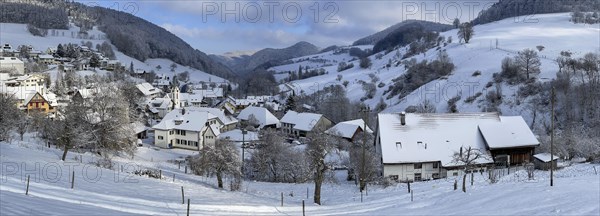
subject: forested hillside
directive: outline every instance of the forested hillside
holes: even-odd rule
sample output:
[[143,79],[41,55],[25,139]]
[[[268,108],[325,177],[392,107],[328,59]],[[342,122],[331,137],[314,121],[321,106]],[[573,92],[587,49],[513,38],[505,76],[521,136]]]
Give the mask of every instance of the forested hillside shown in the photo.
[[211,59],[204,53],[192,47],[180,38],[161,27],[128,13],[97,6],[91,7],[81,3],[52,0],[38,1],[13,1],[0,3],[2,10],[1,22],[10,23],[21,23],[30,24],[43,30],[48,29],[68,29],[68,16],[73,17],[73,22],[85,31],[95,26],[105,33],[113,45],[120,51],[129,56],[141,61],[153,58],[162,58],[169,59],[179,64],[192,67],[214,75],[229,79],[236,77],[229,68]]
[[488,9],[481,12],[477,18],[473,20],[473,24],[483,24],[501,20],[507,18],[533,14],[554,13],[564,12],[583,11],[591,12],[600,10],[600,1],[594,0],[501,0]]

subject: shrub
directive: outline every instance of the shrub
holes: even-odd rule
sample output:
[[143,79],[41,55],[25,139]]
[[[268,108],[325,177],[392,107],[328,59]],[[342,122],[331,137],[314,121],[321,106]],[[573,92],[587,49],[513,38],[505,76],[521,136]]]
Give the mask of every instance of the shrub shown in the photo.
[[472,74],[473,77],[480,76],[482,74],[481,71],[478,70],[476,71]]
[[467,103],[471,103],[474,102],[477,98],[481,96],[483,94],[480,92],[476,93],[475,95],[471,96],[464,100],[466,101],[463,102]]

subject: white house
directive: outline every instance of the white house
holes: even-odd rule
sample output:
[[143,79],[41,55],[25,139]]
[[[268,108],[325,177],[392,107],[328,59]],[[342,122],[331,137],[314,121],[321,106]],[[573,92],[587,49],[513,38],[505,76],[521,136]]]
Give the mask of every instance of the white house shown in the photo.
[[156,98],[150,99],[146,101],[148,111],[153,114],[153,118],[162,118],[169,112],[173,109],[173,101],[169,96],[168,94],[161,98]]
[[270,112],[265,108],[261,107],[257,107],[249,106],[242,110],[237,117],[239,119],[243,121],[247,121],[251,120],[251,116],[253,116],[258,122],[258,127],[261,128],[267,127],[272,128],[278,128],[279,126],[279,120]]
[[136,87],[141,93],[143,95],[147,98],[153,99],[161,95],[162,92],[163,91],[157,88],[156,88],[149,83],[145,82],[143,83],[137,84]]
[[[356,120],[341,122],[335,125],[331,128],[325,131],[325,133],[327,133],[331,135],[338,136],[346,139],[350,141],[354,141],[357,135],[363,131],[364,131],[363,127],[365,126],[364,124],[364,120],[360,119],[356,119]],[[366,128],[367,133],[373,133],[373,132],[367,125]]]
[[40,54],[37,59],[38,63],[46,65],[56,64],[52,55],[46,54]]
[[295,136],[306,136],[308,132],[312,131],[316,128],[327,129],[331,127],[332,123],[329,119],[320,114],[310,113],[300,113],[293,111],[288,111],[282,118],[280,121],[281,123],[281,128],[284,133]]
[[[376,150],[381,154],[383,166],[383,176],[402,181],[416,181],[441,178],[451,175],[455,176],[463,174],[460,170],[462,165],[452,161],[454,154],[470,147],[480,151],[485,155],[474,163],[483,166],[494,162],[483,135],[480,131],[479,126],[501,122],[502,118],[496,113],[477,113],[439,114],[389,113],[378,115],[378,122],[376,138]],[[510,142],[519,136],[515,134],[503,134],[507,136],[501,139]],[[521,128],[520,124],[512,126]],[[527,128],[528,133],[532,132]],[[513,118],[522,118],[518,116]]]
[[19,59],[15,57],[0,57],[0,71],[8,71],[15,74],[23,74],[25,73],[24,62]]
[[162,148],[180,148],[192,150],[199,150],[206,146],[214,146],[216,140],[220,133],[218,128],[222,126],[217,116],[210,114],[212,113],[201,111],[188,111],[184,108],[182,109],[174,109],[165,116],[160,123],[152,127],[155,132],[155,145]]

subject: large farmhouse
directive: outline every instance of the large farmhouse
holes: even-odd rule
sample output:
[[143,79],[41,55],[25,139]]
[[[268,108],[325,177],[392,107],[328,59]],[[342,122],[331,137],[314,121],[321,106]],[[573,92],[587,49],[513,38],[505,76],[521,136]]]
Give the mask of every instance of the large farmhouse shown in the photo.
[[309,113],[301,113],[289,110],[280,120],[281,124],[281,128],[283,132],[289,135],[299,137],[306,137],[307,134],[315,129],[322,129],[324,130],[330,128],[332,124],[331,120],[328,119],[321,114]]
[[516,163],[532,160],[533,148],[540,144],[520,116],[510,117],[499,116],[498,113],[444,114],[431,114],[397,113],[395,114],[379,114],[378,119],[376,143],[376,149],[382,155],[383,175],[401,181],[418,181],[428,179],[444,178],[449,175],[455,176],[462,174],[461,165],[453,161],[453,154],[469,147],[484,152],[484,156],[475,162],[482,167],[490,163],[506,160]]

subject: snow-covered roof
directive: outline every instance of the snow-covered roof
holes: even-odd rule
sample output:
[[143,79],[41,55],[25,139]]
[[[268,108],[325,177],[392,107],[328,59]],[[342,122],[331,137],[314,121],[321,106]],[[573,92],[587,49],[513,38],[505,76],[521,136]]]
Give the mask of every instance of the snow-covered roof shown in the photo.
[[281,120],[282,123],[294,124],[294,129],[304,131],[311,131],[318,122],[323,116],[321,114],[309,113],[300,113],[293,111],[290,110],[285,114]]
[[136,86],[140,91],[141,92],[146,96],[150,96],[156,94],[158,94],[162,92],[161,90],[156,88],[149,83],[145,82],[143,83],[137,84]]
[[163,98],[156,98],[146,101],[151,110],[151,108],[156,108],[165,109],[169,108],[172,104],[172,101],[168,94]]
[[270,112],[265,108],[261,107],[254,107],[250,106],[241,111],[237,117],[242,120],[249,120],[249,116],[252,115],[257,119],[260,124],[260,127],[263,127],[267,125],[277,125],[279,124],[279,120]]
[[229,131],[220,134],[219,137],[220,138],[224,139],[228,139],[232,141],[239,142],[245,141],[246,142],[259,140],[257,132],[247,131],[247,134],[243,135],[241,130],[240,129],[237,129]]
[[[489,122],[499,122],[499,117],[497,113],[476,113],[468,114],[464,113],[456,114],[421,114],[407,113],[405,119],[406,125],[401,125],[400,114],[396,113],[392,114],[378,114],[378,134],[381,146],[382,159],[384,164],[430,162],[439,161],[445,166],[456,166],[452,161],[454,153],[460,151],[461,147],[466,148],[471,147],[479,150],[489,155],[486,150],[485,142],[478,130],[478,125]],[[492,160],[487,157],[476,162],[480,163],[488,163]]]
[[[332,135],[339,136],[346,138],[351,139],[360,127],[361,131],[364,125],[364,121],[361,119],[358,119],[354,120],[342,122],[341,122],[337,124],[331,128],[324,132]],[[369,133],[373,133],[373,132],[367,125],[366,130]]]
[[[547,153],[538,153],[540,154],[535,154],[534,157],[543,162],[550,162],[551,160],[551,154]],[[553,155],[553,159],[556,160],[558,160],[558,156],[557,155]]]
[[246,99],[259,102],[263,103],[264,102],[268,101],[273,97],[271,96],[264,95],[262,96],[247,96]]
[[540,143],[521,116],[500,116],[500,121],[496,122],[487,122],[479,125],[479,129],[490,149],[496,149],[518,147],[536,146]]
[[[216,119],[217,117],[213,115],[208,112],[188,112],[182,113],[184,109],[175,109],[170,112],[163,118],[159,124],[153,126],[152,128],[158,130],[167,130],[176,129],[190,131],[194,131],[198,132],[202,131],[205,126],[207,121],[211,119]],[[218,133],[218,129],[213,129],[214,133]]]
[[78,90],[78,92],[84,100],[85,99],[89,98],[98,92],[98,90],[96,89],[91,89],[86,88]]
[[45,54],[41,54],[43,55],[39,55],[38,58],[41,59],[53,59],[55,58],[51,55]]
[[196,107],[187,107],[186,110],[192,112],[196,112],[194,111],[201,112],[208,112],[217,117],[224,125],[228,125],[237,123],[238,121],[237,119],[231,116],[226,115],[223,110],[216,108]]
[[214,88],[212,89],[202,89],[192,90],[193,95],[194,94],[198,94],[203,96],[209,98],[223,97],[223,89],[221,88]]
[[13,64],[18,63],[22,63],[24,62],[19,59],[15,57],[0,57],[0,63]]
[[137,122],[133,122],[135,123],[131,123],[131,125],[136,135],[137,134],[141,133],[143,132],[149,129],[150,128],[146,127],[143,123]]

